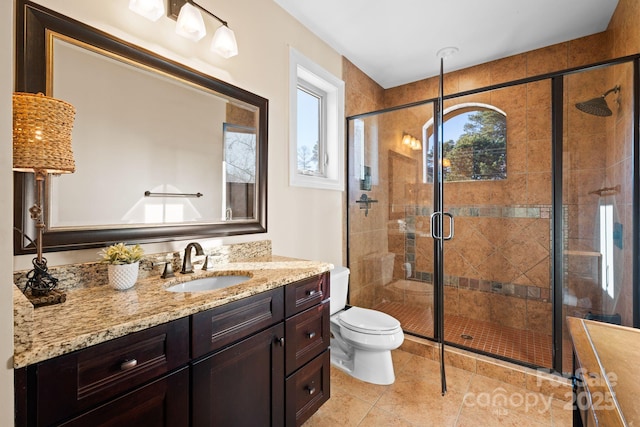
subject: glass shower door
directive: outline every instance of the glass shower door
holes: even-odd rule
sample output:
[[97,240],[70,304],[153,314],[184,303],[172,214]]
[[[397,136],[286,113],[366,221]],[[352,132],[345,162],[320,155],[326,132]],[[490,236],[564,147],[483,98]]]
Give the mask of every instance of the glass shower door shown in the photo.
[[[553,352],[551,282],[551,206],[552,200],[551,127],[551,85],[549,80],[543,80],[446,100],[444,112],[443,176],[444,211],[455,217],[455,236],[444,244],[444,336],[447,343],[468,348],[501,358],[519,361],[524,364],[551,368]],[[446,220],[444,234],[449,233]]]

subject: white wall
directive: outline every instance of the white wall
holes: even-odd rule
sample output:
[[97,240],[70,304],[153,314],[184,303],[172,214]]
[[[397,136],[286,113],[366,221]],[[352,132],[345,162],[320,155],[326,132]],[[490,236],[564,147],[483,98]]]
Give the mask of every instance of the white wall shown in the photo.
[[13,67],[13,2],[8,2],[8,6],[2,8],[5,13],[0,14],[0,285],[0,341],[0,400],[1,404],[0,417],[0,426],[13,426],[13,372],[12,368],[13,342],[13,336],[12,277],[11,273],[13,265],[12,260],[13,249],[12,244],[12,160],[11,94],[13,90]]
[[[266,239],[272,240],[274,254],[338,263],[342,262],[342,192],[317,190],[288,187],[288,54],[290,45],[335,75],[341,78],[341,56],[302,26],[271,0],[201,0],[201,4],[228,22],[236,34],[240,54],[226,61],[208,50],[210,38],[217,27],[213,19],[205,18],[208,36],[196,44],[174,34],[174,21],[164,17],[154,23],[128,11],[128,0],[97,1],[75,0],[36,0],[39,4],[112,34],[120,38],[143,47],[255,93],[269,99],[268,233],[203,241],[208,245],[212,245]],[[45,254],[50,266],[97,260],[96,249]],[[185,242],[148,245],[144,248],[148,253],[183,249]],[[29,269],[32,256],[14,257],[14,269]]]

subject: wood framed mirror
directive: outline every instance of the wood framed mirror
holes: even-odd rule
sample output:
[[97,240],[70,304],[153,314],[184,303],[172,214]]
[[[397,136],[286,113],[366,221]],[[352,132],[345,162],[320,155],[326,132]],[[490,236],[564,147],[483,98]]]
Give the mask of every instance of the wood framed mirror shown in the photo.
[[[46,227],[42,243],[45,251],[68,250],[102,246],[111,242],[143,243],[266,232],[268,100],[264,98],[109,35],[101,31],[30,2],[19,0],[17,8],[16,92],[44,93],[71,103],[77,110],[73,134],[73,145],[76,167],[75,174],[47,177],[44,210]],[[33,174],[14,172],[15,228],[14,253],[21,254],[34,252],[33,244],[23,235],[35,237],[34,221],[29,217],[29,207],[34,203]]]

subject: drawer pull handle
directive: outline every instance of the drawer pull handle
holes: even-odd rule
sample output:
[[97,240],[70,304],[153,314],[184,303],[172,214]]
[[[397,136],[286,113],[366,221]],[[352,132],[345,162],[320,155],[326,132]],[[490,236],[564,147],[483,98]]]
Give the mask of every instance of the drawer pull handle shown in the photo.
[[284,347],[285,343],[285,339],[286,338],[282,337],[278,339],[278,341],[281,347]]
[[307,291],[307,296],[311,297],[317,295],[315,294],[319,293],[319,291],[315,289]]
[[315,387],[310,386],[306,386],[305,388],[307,391],[309,395],[313,395],[315,393],[316,389]]
[[124,371],[132,369],[137,366],[137,362],[138,363],[136,359],[133,359],[129,360],[125,360],[125,361],[121,363],[120,368],[123,372]]
[[307,335],[308,339],[312,339],[316,336],[316,332],[309,332],[311,333],[307,333]]

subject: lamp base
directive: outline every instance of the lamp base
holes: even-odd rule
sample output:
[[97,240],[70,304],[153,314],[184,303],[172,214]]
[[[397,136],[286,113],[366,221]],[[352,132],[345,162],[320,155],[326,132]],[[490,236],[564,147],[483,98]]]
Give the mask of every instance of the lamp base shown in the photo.
[[34,295],[31,290],[32,289],[28,289],[23,293],[35,308],[62,303],[66,301],[66,295],[64,292],[57,290],[53,290],[49,291],[46,295]]
[[53,277],[48,271],[46,258],[38,257],[31,260],[34,267],[27,275],[27,282],[23,292],[33,305],[37,307],[61,303],[66,301],[66,293],[54,289],[57,285],[58,279]]

